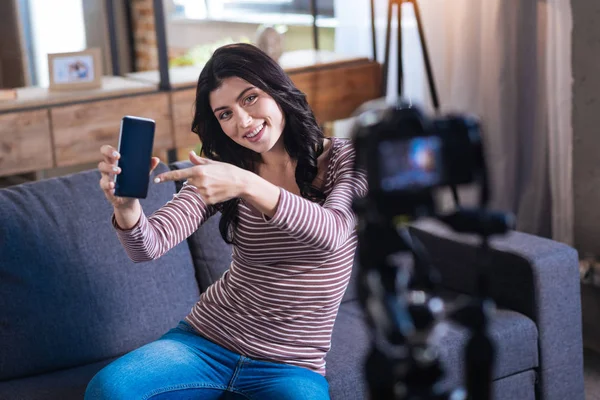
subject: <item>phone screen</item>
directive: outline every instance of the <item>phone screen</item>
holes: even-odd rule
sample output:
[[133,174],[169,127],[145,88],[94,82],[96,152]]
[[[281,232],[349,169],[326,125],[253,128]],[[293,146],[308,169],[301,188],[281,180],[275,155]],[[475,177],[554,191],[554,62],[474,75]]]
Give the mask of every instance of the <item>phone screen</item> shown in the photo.
[[115,185],[115,195],[122,197],[146,198],[148,189],[150,168],[155,128],[155,121],[144,118],[127,116],[122,119],[118,150],[120,154],[118,165],[121,169],[121,173],[116,176]]

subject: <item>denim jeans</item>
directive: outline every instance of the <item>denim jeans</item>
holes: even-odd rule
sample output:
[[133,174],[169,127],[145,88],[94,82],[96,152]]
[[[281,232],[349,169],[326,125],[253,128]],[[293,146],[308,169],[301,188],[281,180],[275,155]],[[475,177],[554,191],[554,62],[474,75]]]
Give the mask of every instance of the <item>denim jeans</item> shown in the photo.
[[199,399],[304,400],[318,400],[329,399],[328,382],[322,375],[305,368],[285,364],[256,360],[230,351],[208,340],[194,332],[190,325],[183,321],[159,339],[127,354],[108,365],[96,374],[88,385],[85,395],[85,400],[108,399],[112,400],[161,399]]

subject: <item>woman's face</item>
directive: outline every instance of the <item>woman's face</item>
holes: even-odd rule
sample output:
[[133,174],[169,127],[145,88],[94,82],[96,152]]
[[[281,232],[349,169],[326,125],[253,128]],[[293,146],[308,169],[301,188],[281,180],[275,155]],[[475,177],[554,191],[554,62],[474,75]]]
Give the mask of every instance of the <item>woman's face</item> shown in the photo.
[[210,93],[209,98],[211,108],[221,127],[227,136],[237,143],[249,149],[261,154],[272,150],[281,138],[285,123],[283,113],[280,107],[270,95],[246,81],[237,77],[231,77],[223,80],[222,85]]

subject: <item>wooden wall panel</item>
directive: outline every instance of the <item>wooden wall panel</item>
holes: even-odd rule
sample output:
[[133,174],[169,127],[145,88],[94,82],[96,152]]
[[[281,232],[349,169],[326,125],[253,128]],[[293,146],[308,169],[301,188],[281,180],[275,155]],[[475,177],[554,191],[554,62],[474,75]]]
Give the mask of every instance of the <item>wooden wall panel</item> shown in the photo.
[[174,125],[175,147],[179,149],[183,148],[194,147],[200,143],[199,137],[191,131],[191,126],[193,118],[196,89],[179,90],[171,93]]
[[45,169],[53,167],[51,137],[48,110],[27,111],[0,115],[0,176]]
[[367,101],[381,97],[380,85],[381,79],[381,65],[370,61],[354,65],[317,69],[310,71],[289,74],[292,80],[298,88],[306,94],[307,100],[313,111],[317,120],[320,124],[341,119],[349,118],[360,105]]
[[52,123],[55,141],[56,166],[67,166],[100,160],[99,148],[104,144],[118,145],[120,122],[123,116],[130,115],[150,118],[156,120],[156,129],[153,149],[158,150],[172,148],[174,144],[172,132],[172,125],[169,102],[169,98],[167,92],[157,94],[136,96],[85,103],[61,107],[51,108]]

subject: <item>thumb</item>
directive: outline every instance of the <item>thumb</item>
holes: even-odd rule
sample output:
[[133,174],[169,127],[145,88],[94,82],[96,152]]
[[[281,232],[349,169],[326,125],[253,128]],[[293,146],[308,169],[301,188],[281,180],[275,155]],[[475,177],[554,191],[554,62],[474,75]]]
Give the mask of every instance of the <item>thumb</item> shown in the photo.
[[205,158],[198,156],[192,149],[189,154],[189,159],[193,164],[198,165],[203,165],[209,163],[209,160]]

